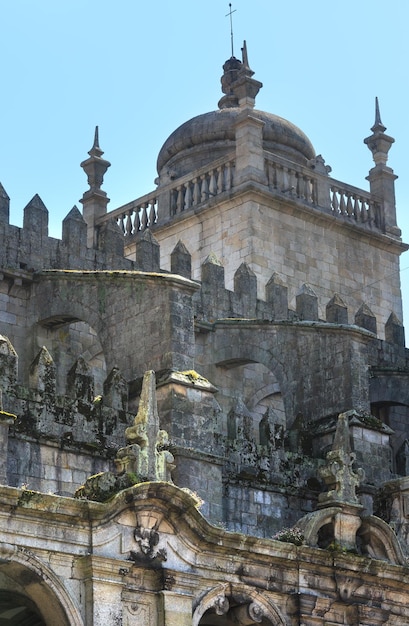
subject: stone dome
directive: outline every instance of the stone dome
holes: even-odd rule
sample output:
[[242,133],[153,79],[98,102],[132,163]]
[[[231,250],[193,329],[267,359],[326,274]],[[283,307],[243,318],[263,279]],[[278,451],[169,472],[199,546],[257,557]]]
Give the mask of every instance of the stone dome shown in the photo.
[[243,43],[241,61],[233,56],[224,63],[221,81],[223,96],[219,102],[219,110],[199,115],[184,123],[170,135],[163,145],[158,155],[157,166],[160,183],[176,179],[227,155],[235,149],[235,130],[239,115],[245,110],[251,110],[251,115],[263,122],[263,149],[305,166],[307,161],[315,157],[315,151],[307,136],[295,125],[276,115],[254,109],[256,95],[263,84],[252,77],[254,73],[249,66],[246,41]]
[[[184,123],[171,134],[162,146],[157,159],[157,171],[160,176],[168,174],[172,178],[177,178],[195,170],[231,152],[235,146],[235,124],[242,109],[237,106],[224,108],[197,116]],[[315,151],[308,137],[296,126],[285,119],[271,113],[253,109],[250,114],[264,123],[263,132],[263,142],[265,150],[284,157],[294,162],[305,165],[308,160],[315,157]]]

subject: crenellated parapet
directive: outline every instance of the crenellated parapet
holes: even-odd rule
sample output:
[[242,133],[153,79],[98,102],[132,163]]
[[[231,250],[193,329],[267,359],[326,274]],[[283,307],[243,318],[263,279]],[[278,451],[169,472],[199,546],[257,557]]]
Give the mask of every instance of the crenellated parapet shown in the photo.
[[39,196],[35,195],[24,209],[24,219],[22,228],[11,225],[4,220],[0,232],[0,241],[5,241],[0,247],[0,260],[2,268],[12,271],[19,270],[33,271],[45,269],[90,269],[103,268],[108,266],[114,269],[136,269],[134,263],[124,257],[124,244],[122,235],[115,223],[109,221],[98,230],[98,238],[96,247],[87,247],[87,225],[77,207],[73,207],[64,219],[62,226],[62,239],[49,236],[48,222],[49,212]]
[[[258,291],[257,278],[249,265],[243,262],[234,273],[234,290],[228,290],[225,286],[225,272],[223,266],[215,254],[210,254],[201,266],[201,289],[195,296],[195,307],[197,324],[228,318],[238,318],[294,322],[299,321],[322,322],[339,325],[353,324],[377,335],[377,319],[367,304],[363,302],[356,312],[350,311],[344,301],[336,292],[329,301],[324,301],[308,283],[301,285],[295,295],[295,309],[289,307],[289,292],[293,291],[292,286],[287,285],[277,273],[273,272],[265,287],[265,299],[259,299],[257,295]],[[403,324],[392,311],[385,326],[385,340],[397,346],[404,346],[404,333]],[[325,311],[325,318],[320,318],[319,310]]]

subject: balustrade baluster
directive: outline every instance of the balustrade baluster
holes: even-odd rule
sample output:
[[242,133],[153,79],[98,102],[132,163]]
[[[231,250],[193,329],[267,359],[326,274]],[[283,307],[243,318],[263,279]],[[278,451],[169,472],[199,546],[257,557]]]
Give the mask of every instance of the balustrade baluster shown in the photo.
[[150,228],[151,227],[153,223],[152,221],[151,206],[149,202],[145,202],[144,206],[144,210],[146,214],[146,224],[147,228]]
[[332,194],[331,205],[334,213],[339,214],[339,203],[336,189],[332,187],[331,190]]
[[311,179],[305,176],[304,178],[303,176],[303,195],[304,199],[309,203],[312,203],[311,184]]
[[274,162],[273,167],[273,186],[276,190],[279,186],[279,181],[278,183],[279,177],[279,170],[276,164]]
[[132,228],[133,228],[131,216],[132,214],[132,210],[131,210],[127,213],[126,222],[125,232],[124,234],[128,236],[132,234]]
[[367,213],[369,225],[372,227],[372,225],[374,221],[374,215],[372,202],[369,201],[368,204],[368,208]]
[[279,191],[283,191],[281,190],[285,189],[284,182],[284,170],[281,166],[277,166],[276,169],[276,189]]
[[290,186],[289,193],[292,197],[293,196],[297,194],[297,179],[296,174],[294,170],[289,168],[289,188]]
[[345,196],[343,192],[339,191],[340,195],[340,202],[339,206],[340,214],[342,215],[346,215],[346,214]]
[[133,212],[134,219],[133,220],[133,225],[132,234],[136,234],[141,228],[141,222],[139,212],[139,208],[136,208]]
[[217,192],[217,188],[215,174],[215,170],[213,169],[210,174],[209,189],[209,195],[213,197],[214,196],[215,196]]
[[153,198],[151,202],[151,208],[152,206],[151,212],[152,217],[153,215],[153,222],[155,225],[158,221],[158,212],[157,199],[155,198]]
[[302,176],[303,175],[295,173],[295,189],[294,191],[296,196],[301,199],[304,199],[303,190],[302,180]]
[[274,162],[267,159],[266,162],[266,173],[269,187],[276,190],[279,186],[279,180],[281,180],[281,176],[278,175],[277,170],[277,164]]
[[217,169],[217,186],[216,184],[217,190],[217,194],[222,193],[223,189],[223,170],[222,166],[219,166]]
[[361,218],[362,219],[360,207],[359,200],[358,196],[354,196],[353,216],[358,223],[361,222]]
[[289,181],[287,168],[283,167],[282,170],[282,180],[281,191],[283,192],[288,191],[290,184],[289,186]]
[[207,200],[209,194],[208,191],[208,184],[206,175],[202,175],[200,176],[201,184],[201,202]]
[[352,218],[353,210],[351,196],[349,193],[347,196],[346,211],[348,216]]
[[179,185],[176,189],[177,193],[176,210],[177,214],[183,211],[183,205],[184,201],[183,194],[183,189],[182,185]]
[[319,204],[318,203],[318,183],[316,179],[312,178],[311,181],[311,190],[312,203],[315,205]]
[[185,186],[184,209],[187,210],[191,208],[192,204],[192,195],[191,184],[192,183],[188,182],[185,185]]
[[140,218],[140,230],[143,231],[147,229],[148,225],[148,218],[145,206],[145,204],[143,204],[140,208],[139,212]]
[[125,224],[126,214],[122,214],[118,219],[118,224],[120,228],[124,235],[126,234]]
[[200,201],[200,191],[199,182],[197,177],[196,176],[193,180],[193,206],[196,206]]
[[172,216],[176,214],[177,206],[177,193],[175,189],[172,189],[170,192],[170,213]]
[[232,169],[231,164],[229,161],[226,165],[224,172],[225,182],[225,190],[228,191],[231,189],[232,185]]

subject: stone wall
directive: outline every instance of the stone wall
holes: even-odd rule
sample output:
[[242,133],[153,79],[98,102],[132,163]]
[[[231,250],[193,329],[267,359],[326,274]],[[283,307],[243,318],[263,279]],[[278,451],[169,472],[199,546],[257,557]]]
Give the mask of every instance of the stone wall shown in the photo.
[[[392,311],[402,320],[399,268],[399,256],[403,250],[399,242],[368,229],[357,227],[347,220],[338,220],[322,211],[307,210],[289,201],[285,203],[254,192],[250,195],[237,192],[232,199],[219,204],[210,202],[194,215],[182,215],[183,219],[175,219],[168,225],[156,228],[154,232],[161,246],[161,266],[170,269],[170,253],[180,239],[192,253],[192,277],[197,280],[201,278],[201,265],[212,252],[225,267],[227,288],[232,289],[235,272],[242,262],[247,262],[258,279],[258,297],[264,300],[264,290],[273,273],[277,273],[288,287],[289,305],[295,309],[296,296],[303,284],[308,283],[315,291],[319,300],[319,317],[325,317],[325,306],[335,293],[339,294],[351,312],[359,309],[364,300],[378,319],[380,338],[384,337],[382,328]],[[350,313],[349,322],[354,322]]]

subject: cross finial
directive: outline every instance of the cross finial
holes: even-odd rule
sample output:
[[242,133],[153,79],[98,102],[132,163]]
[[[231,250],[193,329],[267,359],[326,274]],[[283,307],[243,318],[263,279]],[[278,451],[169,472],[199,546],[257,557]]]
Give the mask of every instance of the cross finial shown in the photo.
[[229,3],[229,13],[225,15],[227,16],[225,17],[229,16],[230,18],[231,41],[231,56],[234,57],[234,53],[233,36],[233,29],[232,14],[237,11],[236,10],[232,10],[232,5],[233,4]]

